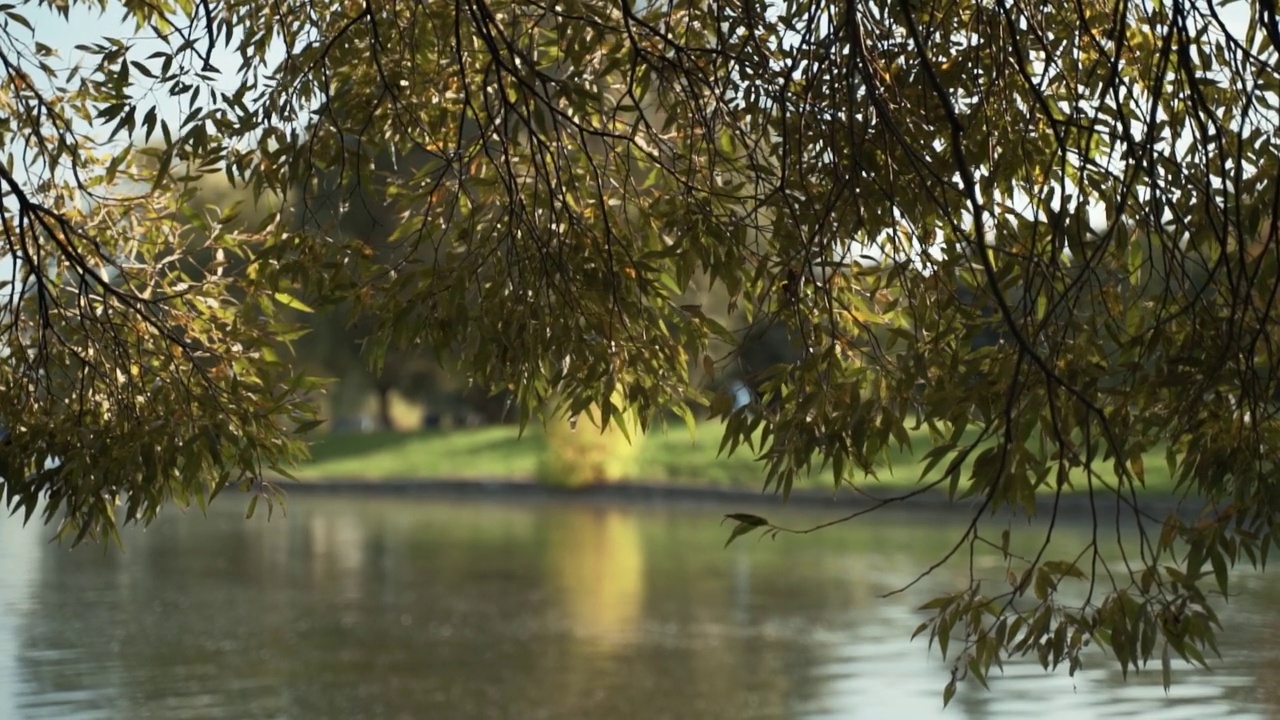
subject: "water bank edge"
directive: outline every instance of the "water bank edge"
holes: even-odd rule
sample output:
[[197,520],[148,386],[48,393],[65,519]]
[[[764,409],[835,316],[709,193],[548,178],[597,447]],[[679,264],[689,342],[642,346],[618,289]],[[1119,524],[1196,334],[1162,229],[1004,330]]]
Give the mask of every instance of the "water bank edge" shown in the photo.
[[[574,488],[551,487],[528,481],[505,479],[401,479],[368,480],[354,479],[293,480],[275,479],[274,484],[290,495],[331,495],[404,496],[426,499],[559,502],[598,504],[691,504],[723,506],[726,512],[772,507],[778,509],[835,509],[852,513],[882,504],[885,511],[973,513],[981,504],[979,497],[952,501],[941,491],[926,491],[904,500],[891,500],[906,495],[907,491],[859,494],[847,490],[837,493],[830,490],[796,489],[785,502],[780,494],[746,489],[685,486],[657,483],[629,482]],[[1118,502],[1114,492],[1106,489],[1095,492],[1069,491],[1056,498],[1050,492],[1037,497],[1036,515],[1044,518],[1053,512],[1055,501],[1060,519],[1114,519],[1118,509],[1122,516],[1132,516],[1133,497]],[[1173,513],[1191,519],[1210,509],[1201,501],[1165,492],[1139,492],[1136,497],[1137,506],[1147,518],[1159,520]],[[1008,509],[997,515],[1010,515]]]

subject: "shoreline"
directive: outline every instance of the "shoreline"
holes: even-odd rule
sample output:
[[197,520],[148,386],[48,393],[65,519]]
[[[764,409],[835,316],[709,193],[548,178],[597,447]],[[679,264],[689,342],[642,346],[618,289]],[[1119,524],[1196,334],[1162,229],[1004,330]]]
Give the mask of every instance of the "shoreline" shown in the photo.
[[[629,482],[574,488],[553,487],[522,480],[482,479],[294,480],[279,478],[271,482],[289,496],[347,495],[408,497],[430,499],[530,502],[564,502],[600,505],[718,505],[730,512],[768,507],[779,509],[834,509],[852,512],[868,509],[896,495],[879,493],[872,497],[845,492],[796,489],[785,502],[780,493],[739,488],[698,487],[657,483]],[[1058,517],[1114,519],[1118,511],[1122,517],[1132,517],[1133,510],[1109,492],[1090,493],[1077,491],[1062,494],[1058,506]],[[874,512],[972,513],[981,503],[976,497],[952,502],[944,492],[928,491],[907,500],[889,502]],[[1159,520],[1174,512],[1185,518],[1198,516],[1205,505],[1167,492],[1137,494],[1138,508]],[[1047,494],[1037,498],[1036,517],[1046,517],[1053,511],[1054,495]],[[997,515],[1013,516],[1007,508]]]

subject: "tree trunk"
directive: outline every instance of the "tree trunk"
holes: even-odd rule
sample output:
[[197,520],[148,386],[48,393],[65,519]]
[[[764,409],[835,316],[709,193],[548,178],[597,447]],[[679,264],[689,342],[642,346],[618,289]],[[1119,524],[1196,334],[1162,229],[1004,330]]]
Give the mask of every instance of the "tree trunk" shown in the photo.
[[391,388],[388,386],[376,385],[375,390],[377,397],[377,418],[381,429],[390,431],[395,429],[393,425],[390,410],[390,394]]

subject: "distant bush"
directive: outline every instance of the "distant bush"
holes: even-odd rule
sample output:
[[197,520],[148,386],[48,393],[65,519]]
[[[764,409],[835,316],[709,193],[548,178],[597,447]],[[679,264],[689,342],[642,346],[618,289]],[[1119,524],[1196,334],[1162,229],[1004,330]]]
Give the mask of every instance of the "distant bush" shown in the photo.
[[[636,469],[642,437],[629,417],[625,418],[631,441],[618,426],[618,418],[611,419],[608,428],[602,432],[598,424],[585,413],[579,416],[575,428],[565,414],[559,413],[547,420],[545,429],[546,439],[545,449],[537,470],[537,479],[541,484],[563,487],[579,487],[617,482],[632,476]],[[592,414],[598,419],[599,413],[596,409]]]

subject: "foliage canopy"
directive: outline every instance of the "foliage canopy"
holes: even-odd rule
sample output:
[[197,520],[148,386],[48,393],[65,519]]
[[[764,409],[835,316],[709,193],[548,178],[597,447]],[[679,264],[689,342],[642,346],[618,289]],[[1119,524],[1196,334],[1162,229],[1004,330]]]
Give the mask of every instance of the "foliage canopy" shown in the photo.
[[[0,214],[12,276],[1,328],[0,421],[8,429],[0,472],[9,507],[56,522],[74,538],[108,536],[118,522],[148,522],[167,501],[202,504],[229,485],[271,495],[262,475],[300,458],[311,388],[277,353],[297,333],[283,310],[344,304],[377,323],[373,362],[389,347],[421,345],[458,359],[485,388],[510,391],[523,422],[556,396],[574,413],[596,405],[603,422],[634,412],[641,426],[702,404],[728,420],[727,449],[749,446],[783,495],[818,462],[859,487],[880,456],[922,422],[935,439],[920,487],[971,499],[975,522],[952,553],[962,560],[985,546],[999,551],[1009,576],[931,603],[930,632],[963,676],[980,679],[1009,655],[1037,654],[1044,665],[1077,667],[1090,641],[1108,648],[1126,669],[1172,654],[1198,662],[1213,643],[1214,595],[1225,596],[1232,564],[1264,562],[1277,536],[1276,262],[1278,28],[1272,4],[1194,0],[960,1],[624,0],[273,3],[260,0],[41,0],[0,8]],[[755,328],[782,328],[796,345],[796,357],[752,378],[759,402],[740,411],[690,378],[732,368],[742,338],[684,295],[702,273]],[[1036,493],[1089,492],[1096,541],[1064,554],[1045,537],[1038,555],[1015,556],[977,520],[1001,510],[1034,513]],[[1144,452],[1164,446],[1181,492],[1214,508],[1190,520],[1151,516],[1140,504]],[[211,173],[283,204],[250,228],[234,222],[234,211],[195,202],[199,179]],[[131,23],[126,33],[75,47],[59,46],[59,23],[102,11]],[[389,222],[376,241],[337,232],[342,218],[368,204]],[[1122,567],[1105,561],[1100,547],[1124,525],[1137,525]],[[1110,463],[1119,482],[1105,482],[1091,468]]]

